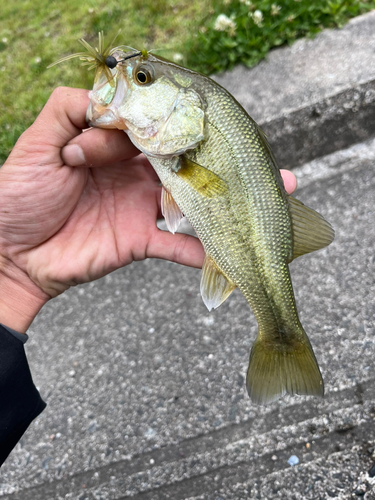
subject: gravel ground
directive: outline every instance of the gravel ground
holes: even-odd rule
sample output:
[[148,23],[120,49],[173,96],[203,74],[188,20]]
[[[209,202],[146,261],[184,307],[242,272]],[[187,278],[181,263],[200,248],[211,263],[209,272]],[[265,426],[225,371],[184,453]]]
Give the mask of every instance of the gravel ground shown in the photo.
[[[266,407],[253,406],[247,397],[244,382],[250,345],[256,334],[256,323],[241,293],[235,293],[215,312],[207,313],[199,295],[199,271],[160,261],[148,261],[132,265],[92,284],[75,288],[47,305],[35,322],[27,348],[35,379],[49,406],[29,430],[3,467],[0,492],[7,499],[120,499],[130,497],[154,500],[197,498],[211,499],[266,498],[350,498],[368,493],[375,483],[368,473],[373,466],[375,439],[374,363],[375,347],[374,261],[375,233],[374,225],[375,179],[373,173],[374,142],[367,142],[304,166],[296,172],[303,186],[295,195],[305,203],[319,210],[335,226],[336,238],[331,247],[296,260],[291,266],[294,285],[301,318],[313,344],[326,384],[325,399],[287,397]],[[299,464],[289,466],[290,456],[298,457]]]

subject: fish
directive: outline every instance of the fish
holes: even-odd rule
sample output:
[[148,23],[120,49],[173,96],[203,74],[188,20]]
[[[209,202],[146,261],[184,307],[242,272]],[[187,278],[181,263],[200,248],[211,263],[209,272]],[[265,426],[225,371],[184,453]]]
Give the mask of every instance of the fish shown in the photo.
[[91,127],[118,128],[127,133],[131,141],[148,159],[158,175],[162,185],[161,209],[168,229],[175,234],[184,215],[193,227],[205,251],[200,287],[202,298],[209,311],[218,308],[237,287],[248,301],[258,323],[258,334],[251,349],[246,380],[247,392],[255,404],[268,404],[287,394],[323,396],[324,388],[322,376],[309,339],[299,319],[288,264],[298,257],[328,246],[334,240],[334,229],[320,214],[286,193],[280,172],[266,135],[230,93],[210,78],[144,50],[140,51],[126,46],[105,46],[102,32],[99,36],[99,48],[95,49],[81,39],[88,52],[63,58],[79,57],[97,70],[87,112],[87,121]]

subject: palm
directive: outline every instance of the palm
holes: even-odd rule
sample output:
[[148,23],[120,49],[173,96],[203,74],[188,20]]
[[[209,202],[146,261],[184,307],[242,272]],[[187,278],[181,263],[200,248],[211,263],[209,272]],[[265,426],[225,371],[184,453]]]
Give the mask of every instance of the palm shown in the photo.
[[[38,221],[34,224],[33,239],[25,233],[25,227],[31,222],[22,215],[24,228],[20,233],[17,229],[17,239],[21,233],[25,238],[25,242],[18,241],[13,261],[21,268],[26,266],[29,274],[34,281],[51,296],[56,295],[72,285],[96,279],[117,268],[147,257],[148,244],[157,233],[156,220],[159,209],[158,200],[160,196],[160,190],[155,173],[141,156],[128,161],[119,162],[109,167],[92,169],[75,169],[65,166],[59,170],[59,175],[54,175],[48,187],[49,200],[44,199],[44,206],[38,215],[33,212],[33,219]],[[49,181],[46,175],[43,182]],[[51,207],[47,212],[44,207]]]

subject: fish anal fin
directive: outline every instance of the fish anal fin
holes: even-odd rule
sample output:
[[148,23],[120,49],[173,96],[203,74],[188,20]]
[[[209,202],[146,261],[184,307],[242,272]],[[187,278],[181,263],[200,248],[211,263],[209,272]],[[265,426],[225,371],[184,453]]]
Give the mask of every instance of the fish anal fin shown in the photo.
[[189,159],[183,155],[179,157],[179,167],[176,171],[176,174],[182,179],[191,187],[200,194],[205,197],[210,198],[225,195],[228,189],[226,182],[210,170]]
[[328,246],[334,240],[334,231],[330,224],[316,211],[306,206],[298,200],[288,195],[289,207],[292,221],[293,241],[293,253],[292,260],[300,256]]
[[296,341],[291,345],[284,346],[258,337],[252,347],[247,375],[247,391],[252,401],[257,404],[268,404],[278,399],[287,393],[292,395],[296,394],[324,397],[324,387],[322,377],[314,353],[306,335],[306,341]]
[[224,302],[236,287],[236,285],[227,278],[219,269],[212,258],[208,255],[206,255],[202,269],[201,283],[200,287],[202,298],[206,306],[209,311],[218,307],[223,302]]
[[162,186],[161,203],[161,211],[166,223],[167,227],[170,232],[174,234],[178,228],[181,220],[183,218],[183,214],[170,193]]

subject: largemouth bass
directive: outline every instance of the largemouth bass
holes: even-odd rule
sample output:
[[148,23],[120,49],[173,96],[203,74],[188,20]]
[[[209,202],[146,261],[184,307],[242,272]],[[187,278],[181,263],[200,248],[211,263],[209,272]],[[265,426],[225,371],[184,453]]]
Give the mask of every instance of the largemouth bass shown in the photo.
[[299,320],[288,265],[296,257],[329,245],[335,236],[333,230],[323,217],[286,193],[279,170],[265,135],[230,93],[209,78],[149,53],[120,46],[106,49],[102,46],[86,59],[98,68],[87,116],[89,126],[123,129],[135,145],[145,154],[156,171],[162,183],[162,210],[169,230],[175,232],[183,215],[189,220],[202,244],[206,254],[201,276],[201,292],[203,300],[209,310],[217,308],[237,286],[248,301],[259,325],[258,335],[251,350],[247,379],[247,390],[254,403],[264,404],[275,400],[286,393],[322,396],[324,391],[322,377],[309,340]]

